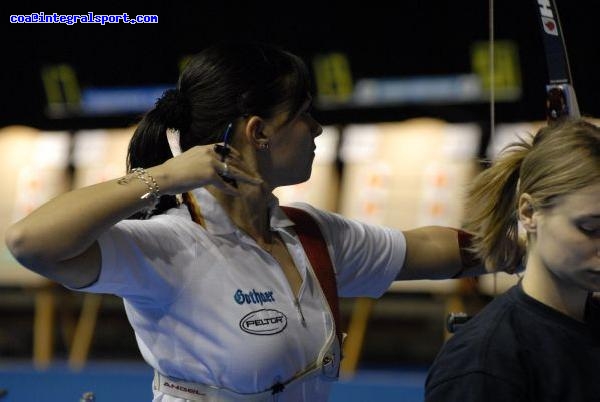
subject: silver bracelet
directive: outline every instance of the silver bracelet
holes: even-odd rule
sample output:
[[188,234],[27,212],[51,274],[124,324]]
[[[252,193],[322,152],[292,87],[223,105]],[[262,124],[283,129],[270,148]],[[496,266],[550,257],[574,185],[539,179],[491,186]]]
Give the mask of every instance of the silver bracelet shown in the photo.
[[153,208],[157,204],[160,198],[160,189],[156,181],[153,176],[148,173],[144,168],[138,168],[131,169],[131,174],[135,174],[136,177],[146,184],[148,191],[141,196],[140,199],[145,200],[151,200]]

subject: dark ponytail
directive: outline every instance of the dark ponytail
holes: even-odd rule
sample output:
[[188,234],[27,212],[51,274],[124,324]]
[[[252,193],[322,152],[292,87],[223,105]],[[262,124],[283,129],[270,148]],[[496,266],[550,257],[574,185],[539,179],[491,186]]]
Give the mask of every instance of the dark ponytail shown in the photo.
[[[138,125],[129,144],[127,156],[127,171],[137,167],[147,168],[159,165],[173,157],[167,141],[166,132],[167,128],[175,128],[185,132],[189,127],[191,119],[189,103],[177,89],[169,89],[157,100],[155,107],[146,113]],[[169,195],[162,195],[153,213],[161,213],[170,208],[176,207],[178,204],[175,196]]]

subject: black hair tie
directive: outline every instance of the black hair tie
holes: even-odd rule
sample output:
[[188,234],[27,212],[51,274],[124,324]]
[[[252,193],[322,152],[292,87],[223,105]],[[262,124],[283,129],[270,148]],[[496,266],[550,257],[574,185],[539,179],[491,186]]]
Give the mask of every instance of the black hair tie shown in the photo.
[[191,109],[190,104],[186,96],[177,89],[167,89],[156,102],[155,107],[156,117],[169,128],[179,129],[180,131],[185,130],[191,125]]

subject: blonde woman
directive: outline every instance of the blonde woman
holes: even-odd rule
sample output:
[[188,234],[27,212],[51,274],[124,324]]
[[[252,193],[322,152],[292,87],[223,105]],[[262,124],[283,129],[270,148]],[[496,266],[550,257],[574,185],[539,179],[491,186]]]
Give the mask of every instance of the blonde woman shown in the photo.
[[[600,401],[600,305],[593,292],[600,292],[600,128],[579,118],[541,129],[534,137],[510,145],[493,165],[478,176],[472,185],[468,201],[469,220],[466,227],[475,233],[475,248],[487,267],[511,271],[524,258],[525,272],[518,284],[494,300],[454,334],[441,350],[430,369],[426,384],[426,402],[562,401]],[[523,251],[518,245],[518,222],[526,232],[528,246]]]

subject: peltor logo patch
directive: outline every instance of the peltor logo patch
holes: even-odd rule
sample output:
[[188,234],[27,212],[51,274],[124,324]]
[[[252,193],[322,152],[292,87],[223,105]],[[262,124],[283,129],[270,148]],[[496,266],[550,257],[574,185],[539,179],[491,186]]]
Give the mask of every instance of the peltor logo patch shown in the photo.
[[239,323],[241,329],[246,333],[258,335],[273,335],[281,332],[287,327],[287,317],[280,311],[272,309],[262,309],[260,310],[254,311],[244,316]]

